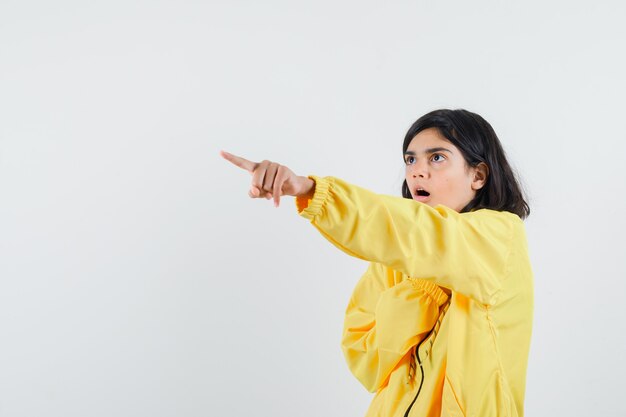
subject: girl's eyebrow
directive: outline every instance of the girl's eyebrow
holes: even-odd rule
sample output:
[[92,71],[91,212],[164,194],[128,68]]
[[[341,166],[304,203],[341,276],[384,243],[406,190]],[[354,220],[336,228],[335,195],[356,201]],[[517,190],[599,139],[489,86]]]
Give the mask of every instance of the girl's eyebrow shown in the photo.
[[[452,151],[446,148],[440,147],[436,147],[434,148],[430,148],[425,150],[424,153],[432,153],[445,151],[443,152],[449,152],[450,154],[454,153]],[[403,154],[405,155],[416,156],[416,153],[412,151],[407,151]]]

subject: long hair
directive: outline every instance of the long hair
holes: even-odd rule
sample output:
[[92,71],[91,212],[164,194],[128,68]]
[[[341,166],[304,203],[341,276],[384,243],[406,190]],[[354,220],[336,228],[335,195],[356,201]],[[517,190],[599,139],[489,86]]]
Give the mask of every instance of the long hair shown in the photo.
[[[485,185],[477,192],[475,197],[460,212],[467,212],[484,208],[514,213],[524,220],[530,213],[530,209],[525,199],[524,194],[516,176],[508,162],[500,141],[491,125],[479,115],[462,109],[454,110],[442,109],[433,111],[419,118],[410,128],[405,137],[402,150],[404,155],[411,141],[420,131],[430,128],[436,128],[449,141],[460,150],[467,164],[471,167],[475,167],[482,162],[488,166],[489,172]],[[402,188],[402,197],[413,199],[405,179]]]

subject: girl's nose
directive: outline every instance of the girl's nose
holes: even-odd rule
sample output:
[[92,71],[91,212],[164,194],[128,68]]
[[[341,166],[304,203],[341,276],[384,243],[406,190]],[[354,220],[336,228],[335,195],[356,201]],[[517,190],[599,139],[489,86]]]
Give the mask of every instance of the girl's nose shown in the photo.
[[413,166],[412,174],[413,178],[418,178],[418,177],[422,178],[426,178],[428,174],[427,166],[425,164],[417,162]]

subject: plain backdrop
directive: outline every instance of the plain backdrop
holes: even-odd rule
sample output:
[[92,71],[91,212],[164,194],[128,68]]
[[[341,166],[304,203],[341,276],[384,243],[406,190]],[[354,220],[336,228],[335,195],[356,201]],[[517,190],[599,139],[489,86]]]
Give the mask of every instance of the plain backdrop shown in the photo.
[[622,1],[571,2],[433,1],[396,2],[350,1],[27,1],[0,1],[0,416],[363,416],[371,397],[347,371],[340,348],[343,313],[352,290],[367,265],[338,251],[295,211],[292,198],[285,198],[280,208],[247,197],[250,176],[217,156],[221,148],[254,160],[270,159],[285,164],[299,174],[333,175],[383,194],[399,195],[404,172],[400,147],[406,130],[419,116],[438,108],[465,108],[483,115],[494,127],[528,192],[532,213],[526,224],[535,278],[536,304],[527,384],[526,416],[625,416],[623,395],[626,349],[625,177],[626,7]]

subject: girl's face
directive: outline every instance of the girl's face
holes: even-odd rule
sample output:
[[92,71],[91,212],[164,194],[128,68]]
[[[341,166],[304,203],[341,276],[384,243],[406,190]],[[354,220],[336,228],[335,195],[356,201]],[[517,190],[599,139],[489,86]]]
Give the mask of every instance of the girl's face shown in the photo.
[[424,203],[430,206],[443,205],[459,212],[475,197],[477,190],[483,187],[487,179],[488,171],[486,164],[482,163],[475,167],[469,167],[465,161],[460,150],[450,142],[434,127],[420,131],[411,141],[404,156],[406,167],[406,181],[413,199]]

